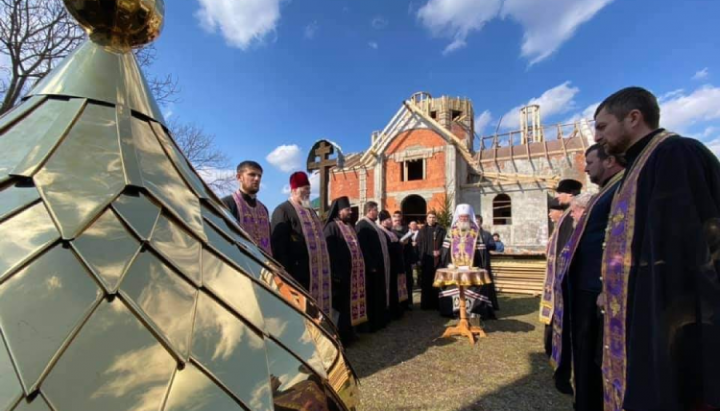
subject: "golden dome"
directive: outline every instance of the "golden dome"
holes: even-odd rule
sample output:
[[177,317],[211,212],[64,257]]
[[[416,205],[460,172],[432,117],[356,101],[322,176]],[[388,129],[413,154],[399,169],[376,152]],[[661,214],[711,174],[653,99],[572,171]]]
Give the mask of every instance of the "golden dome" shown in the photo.
[[[21,104],[0,118],[0,410],[25,411],[157,410],[180,411],[307,409],[330,411],[351,411],[357,404],[357,379],[345,359],[335,328],[303,289],[292,281],[278,264],[256,246],[193,168],[159,119],[154,101],[129,48],[110,50],[100,43],[86,42],[42,81]],[[100,21],[123,20],[117,16],[148,16],[138,11],[121,14],[116,10],[127,3],[162,14],[162,1],[115,1],[116,7],[102,6],[113,1],[66,1],[73,14],[85,16],[85,27],[115,27],[101,32],[109,38],[122,39],[125,46],[140,44],[138,33],[149,33],[147,24],[101,25]],[[118,35],[121,26],[135,31],[133,35]]]
[[155,40],[160,34],[164,21],[164,0],[64,0],[66,6],[69,11],[86,31],[94,42],[122,50],[142,46]]

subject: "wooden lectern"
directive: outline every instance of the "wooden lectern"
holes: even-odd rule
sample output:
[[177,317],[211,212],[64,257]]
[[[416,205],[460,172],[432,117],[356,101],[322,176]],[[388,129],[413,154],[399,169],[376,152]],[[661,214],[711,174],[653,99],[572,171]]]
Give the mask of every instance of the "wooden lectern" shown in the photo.
[[434,287],[457,286],[459,293],[459,301],[460,319],[456,326],[448,327],[440,338],[452,337],[456,335],[467,336],[473,346],[476,341],[476,333],[480,339],[487,336],[481,327],[470,325],[467,318],[465,294],[465,287],[472,286],[479,286],[491,283],[492,281],[486,270],[473,267],[468,268],[451,268],[437,269],[433,285]]

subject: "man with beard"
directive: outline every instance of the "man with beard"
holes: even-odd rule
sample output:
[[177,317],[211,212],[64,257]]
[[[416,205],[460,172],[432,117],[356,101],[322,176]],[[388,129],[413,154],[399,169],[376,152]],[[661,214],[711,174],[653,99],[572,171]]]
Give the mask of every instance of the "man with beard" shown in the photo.
[[437,224],[437,215],[432,211],[427,214],[427,224],[420,231],[417,237],[417,241],[418,259],[421,266],[421,306],[422,310],[437,310],[439,306],[439,299],[438,290],[433,285],[436,269],[440,266],[441,246],[446,234],[446,230]]
[[269,214],[267,208],[257,198],[257,193],[259,192],[263,171],[262,167],[257,162],[251,161],[243,161],[237,167],[237,172],[236,177],[239,184],[239,189],[231,195],[225,197],[221,200],[230,210],[240,226],[251,236],[253,241],[262,249],[269,254],[272,255],[270,243],[270,229]]
[[[571,349],[575,392],[575,409],[579,411],[601,411],[603,407],[603,388],[601,367],[596,357],[601,350],[602,320],[596,304],[602,288],[601,273],[603,246],[612,199],[624,174],[624,164],[622,160],[607,154],[603,146],[595,144],[586,151],[586,165],[585,170],[592,182],[600,186],[600,190],[584,208],[584,213],[580,213],[578,205],[588,193],[581,194],[573,199],[573,218],[577,220],[576,228],[559,257],[557,278],[561,284],[565,277],[569,277],[569,302],[560,298],[560,293],[556,292],[554,304],[552,362],[557,366],[562,360],[564,351]],[[569,332],[572,348],[562,344]],[[569,316],[570,328],[563,327],[565,316]]]
[[[472,267],[482,268],[488,271],[491,279],[489,259],[489,250],[494,250],[494,245],[490,233],[483,231],[481,227],[482,221],[478,221],[473,209],[469,204],[459,204],[456,208],[451,225],[442,247],[442,266],[447,267],[451,264],[457,266],[463,261]],[[497,296],[494,283],[478,286],[466,287],[466,305],[469,312],[479,315],[483,320],[496,319],[494,311],[497,304]],[[455,316],[455,307],[454,300],[460,297],[457,287],[453,286],[445,289],[441,292],[440,303],[441,314],[448,316]]]
[[359,325],[367,320],[365,292],[365,266],[363,256],[355,230],[352,224],[352,211],[349,199],[344,196],[334,200],[330,207],[324,231],[332,269],[332,287],[333,307],[339,314],[337,325],[341,340],[347,346],[356,338],[352,328]]
[[384,251],[381,241],[385,239],[380,234],[376,228],[376,221],[378,217],[378,204],[370,200],[364,206],[364,216],[356,223],[356,230],[365,265],[367,312],[368,322],[359,328],[360,330],[374,332],[386,326],[388,317],[387,311],[389,307],[389,276],[387,276],[385,266],[390,267],[389,257]]
[[309,179],[306,173],[300,171],[291,175],[290,180],[291,194],[289,200],[281,204],[274,210],[271,221],[272,228],[271,243],[273,256],[297,282],[308,290],[310,294],[316,301],[319,307],[326,315],[330,315],[331,303],[331,288],[330,263],[322,224],[315,211],[311,208],[309,198],[311,190]]
[[611,205],[602,268],[604,303],[603,369],[605,411],[663,410],[668,411],[705,410],[720,408],[720,255],[720,163],[701,141],[683,137],[660,128],[660,109],[654,95],[638,86],[617,91],[599,105],[595,114],[596,142],[604,146],[610,155],[623,155],[627,163],[626,171]]
[[[543,292],[540,305],[540,321],[546,324],[545,331],[545,352],[551,357],[552,349],[552,327],[557,291],[561,290],[562,298],[567,299],[568,288],[567,281],[561,281],[556,284],[558,272],[557,268],[558,258],[574,230],[574,223],[569,211],[569,206],[575,196],[579,194],[582,187],[581,183],[572,179],[565,179],[560,181],[556,189],[555,199],[557,204],[552,206],[556,208],[565,208],[564,212],[555,225],[547,247],[547,264]],[[556,370],[554,375],[556,388],[561,392],[567,394],[572,394],[573,390],[570,380],[571,376],[570,353],[567,349],[562,359],[561,364]],[[569,327],[569,316],[564,316],[562,327]],[[569,346],[569,334],[566,334],[567,340],[561,343],[565,346]]]
[[403,214],[399,211],[394,211],[392,218],[392,230],[397,235],[401,242],[403,257],[403,262],[405,273],[407,294],[407,299],[404,305],[408,310],[412,310],[413,301],[412,294],[414,283],[413,275],[414,255],[412,234],[409,228],[403,225]]

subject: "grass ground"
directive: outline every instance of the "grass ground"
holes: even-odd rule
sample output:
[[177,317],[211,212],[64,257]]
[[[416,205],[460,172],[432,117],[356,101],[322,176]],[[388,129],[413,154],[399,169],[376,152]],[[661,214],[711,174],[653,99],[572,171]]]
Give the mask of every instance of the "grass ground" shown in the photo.
[[537,319],[538,298],[526,296],[501,295],[498,320],[486,322],[483,326],[488,336],[472,347],[466,338],[438,339],[445,327],[454,321],[439,316],[436,312],[421,311],[418,307],[376,334],[361,334],[361,339],[347,349],[347,353],[361,380],[361,411],[390,410],[523,411],[529,410],[558,411],[572,411],[571,398],[556,392],[552,380],[552,370],[543,352],[542,344],[543,326]]

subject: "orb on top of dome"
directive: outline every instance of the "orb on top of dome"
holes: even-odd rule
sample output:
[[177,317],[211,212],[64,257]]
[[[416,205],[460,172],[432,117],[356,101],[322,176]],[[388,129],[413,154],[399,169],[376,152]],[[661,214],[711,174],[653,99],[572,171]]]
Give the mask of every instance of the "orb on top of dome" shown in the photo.
[[164,0],[64,0],[65,6],[82,27],[86,30],[93,41],[99,44],[123,51],[140,47],[153,41],[160,35],[164,21]]

